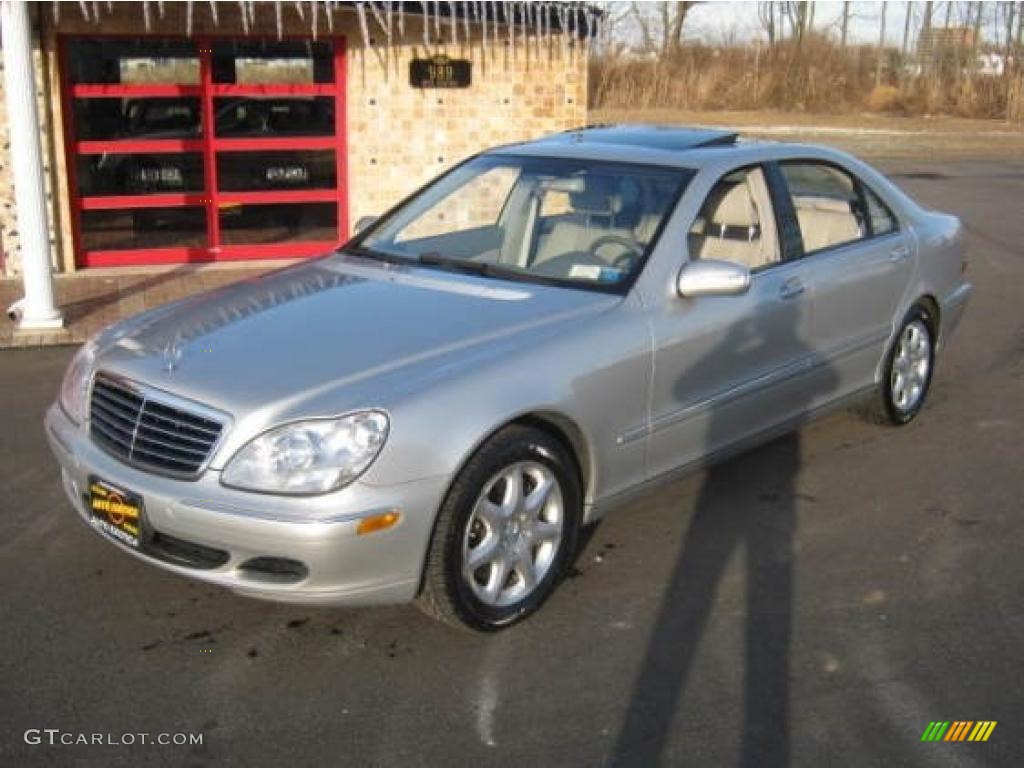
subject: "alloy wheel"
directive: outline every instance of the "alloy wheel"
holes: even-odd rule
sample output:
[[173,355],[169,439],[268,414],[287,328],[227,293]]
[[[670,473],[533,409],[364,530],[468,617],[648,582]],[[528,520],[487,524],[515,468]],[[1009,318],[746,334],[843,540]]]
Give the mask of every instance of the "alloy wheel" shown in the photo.
[[476,597],[485,605],[503,607],[518,603],[533,593],[552,567],[562,542],[565,514],[562,489],[553,471],[539,462],[524,461],[514,463],[492,476],[483,487],[466,526],[462,546],[462,576]]

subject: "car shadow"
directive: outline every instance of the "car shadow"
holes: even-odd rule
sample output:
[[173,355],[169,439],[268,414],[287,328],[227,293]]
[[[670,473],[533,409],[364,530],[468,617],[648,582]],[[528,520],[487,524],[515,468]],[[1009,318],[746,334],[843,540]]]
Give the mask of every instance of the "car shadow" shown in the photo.
[[[746,766],[781,766],[789,763],[789,652],[793,606],[794,539],[797,523],[798,479],[801,463],[800,415],[789,423],[793,430],[753,451],[709,466],[694,504],[692,518],[659,606],[633,688],[631,698],[610,762],[615,765],[654,765],[666,760],[665,751],[680,723],[681,703],[692,676],[699,646],[710,625],[718,588],[735,553],[742,552],[745,575],[745,623],[742,659],[744,670],[740,764]],[[711,373],[724,370],[743,371],[751,368],[750,354],[764,343],[794,342],[797,357],[806,362],[807,381],[789,378],[776,386],[788,388],[784,399],[771,398],[768,408],[779,404],[799,415],[839,385],[835,371],[799,336],[799,311],[794,306],[768,334],[751,319],[731,326],[717,346],[683,374],[676,384],[677,395],[691,391]],[[707,420],[705,444],[708,453],[719,449],[757,405],[748,396],[715,405]]]

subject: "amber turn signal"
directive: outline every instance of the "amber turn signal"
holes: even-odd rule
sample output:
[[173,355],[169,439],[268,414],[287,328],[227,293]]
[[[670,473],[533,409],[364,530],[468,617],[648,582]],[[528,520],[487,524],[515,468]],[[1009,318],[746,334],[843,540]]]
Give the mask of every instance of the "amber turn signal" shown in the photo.
[[393,510],[387,512],[378,514],[364,518],[359,522],[357,529],[357,535],[364,535],[392,528],[400,520],[400,512]]

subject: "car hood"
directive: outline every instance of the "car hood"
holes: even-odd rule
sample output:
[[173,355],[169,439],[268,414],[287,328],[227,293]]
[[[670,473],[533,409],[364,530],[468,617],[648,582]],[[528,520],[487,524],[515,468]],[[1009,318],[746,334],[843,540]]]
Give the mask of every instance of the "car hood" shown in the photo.
[[[431,368],[456,354],[549,324],[612,306],[621,299],[603,293],[486,278],[336,254],[235,284],[149,312],[112,327],[98,340],[97,369],[119,374],[238,416],[277,405],[275,411],[301,412],[302,403],[329,392],[372,382],[413,365]],[[352,407],[339,398],[338,407]],[[356,405],[373,406],[381,403],[365,402]]]

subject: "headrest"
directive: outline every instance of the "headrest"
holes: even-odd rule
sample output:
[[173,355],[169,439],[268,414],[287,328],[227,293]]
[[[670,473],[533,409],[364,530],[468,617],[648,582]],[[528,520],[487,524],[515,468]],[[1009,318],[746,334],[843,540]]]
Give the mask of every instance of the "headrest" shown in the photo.
[[586,180],[586,185],[583,191],[570,194],[570,201],[573,209],[577,212],[595,215],[610,215],[618,213],[622,206],[622,197],[614,193],[614,187],[610,179],[597,176],[589,176]]
[[847,214],[851,214],[851,206],[850,201],[842,199],[820,196],[797,196],[794,201],[797,207],[805,209],[809,209]]
[[732,185],[723,191],[716,204],[710,217],[712,223],[724,226],[751,227],[758,224],[758,217],[751,198],[750,193],[745,183],[741,182]]

